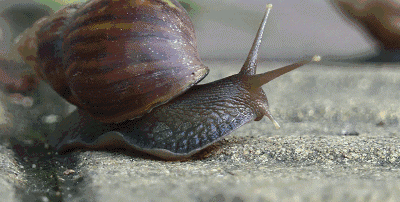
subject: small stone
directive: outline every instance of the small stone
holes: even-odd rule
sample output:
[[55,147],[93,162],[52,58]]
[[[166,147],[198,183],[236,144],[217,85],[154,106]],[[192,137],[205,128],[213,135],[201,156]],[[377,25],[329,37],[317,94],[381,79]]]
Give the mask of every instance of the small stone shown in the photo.
[[59,117],[58,115],[50,114],[51,115],[44,116],[42,119],[43,122],[47,124],[51,124],[55,123],[59,121]]
[[66,180],[60,177],[58,177],[58,179],[60,182],[64,182]]
[[45,196],[43,196],[42,199],[43,202],[48,202],[50,200]]
[[75,173],[75,170],[71,169],[68,169],[63,172],[64,175],[69,175]]

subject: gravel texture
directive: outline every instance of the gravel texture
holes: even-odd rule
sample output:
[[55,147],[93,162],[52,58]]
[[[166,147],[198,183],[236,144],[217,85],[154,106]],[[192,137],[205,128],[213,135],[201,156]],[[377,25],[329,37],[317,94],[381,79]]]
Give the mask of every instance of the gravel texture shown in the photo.
[[[161,161],[142,154],[121,151],[80,151],[64,155],[59,155],[49,150],[45,144],[23,146],[19,143],[0,146],[0,195],[16,201],[27,199],[42,201],[62,200],[67,201],[245,201],[398,201],[400,196],[400,136],[399,129],[400,105],[397,101],[400,97],[400,71],[393,65],[369,65],[330,63],[309,65],[276,79],[265,86],[272,112],[282,127],[279,131],[266,119],[248,124],[188,161]],[[211,81],[237,72],[241,65],[239,61],[205,61],[206,65],[210,66],[211,72],[204,82]],[[262,62],[259,73],[288,64],[288,63]]]
[[20,166],[16,161],[14,157],[13,151],[7,148],[2,140],[3,145],[0,145],[0,197],[2,201],[11,201],[9,202],[17,201],[16,190],[15,188],[25,186],[26,182],[24,174]]
[[309,200],[324,201],[328,200],[339,201],[356,199],[361,201],[394,200],[399,200],[399,183],[400,171],[397,167],[399,151],[398,142],[392,142],[390,138],[368,138],[364,137],[357,140],[352,137],[323,137],[311,135],[301,136],[294,136],[285,137],[230,137],[223,140],[208,159],[183,162],[169,162],[139,159],[125,154],[100,152],[85,152],[76,156],[77,165],[73,168],[76,172],[72,178],[78,179],[83,178],[82,184],[86,184],[84,192],[90,194],[80,196],[79,199],[99,201],[125,200],[127,199],[153,201],[165,200],[170,201],[182,200],[207,201],[217,198],[223,198],[227,201],[269,201],[296,200],[305,201]]

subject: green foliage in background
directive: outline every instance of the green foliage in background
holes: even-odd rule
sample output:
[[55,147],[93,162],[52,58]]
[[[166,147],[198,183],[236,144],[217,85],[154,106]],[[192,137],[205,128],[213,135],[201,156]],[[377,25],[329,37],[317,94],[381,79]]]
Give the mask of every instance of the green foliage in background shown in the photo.
[[190,17],[193,18],[198,12],[199,14],[200,8],[200,6],[194,2],[190,0],[179,0],[179,1],[181,4],[187,11]]
[[50,0],[34,0],[34,2],[35,2],[49,6],[53,11],[55,11],[59,9],[63,4],[59,3],[61,2]]

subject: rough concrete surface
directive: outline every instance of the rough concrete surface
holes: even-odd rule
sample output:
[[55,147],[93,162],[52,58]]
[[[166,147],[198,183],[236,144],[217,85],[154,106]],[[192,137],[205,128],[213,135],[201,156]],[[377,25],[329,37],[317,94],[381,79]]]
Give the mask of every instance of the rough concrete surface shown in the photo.
[[[43,144],[16,143],[12,141],[9,147],[3,142],[0,147],[0,196],[12,201],[191,201],[398,201],[400,197],[400,133],[399,129],[400,107],[400,71],[395,64],[390,65],[324,63],[309,65],[287,74],[265,85],[265,91],[269,98],[271,111],[282,127],[279,131],[266,119],[248,124],[187,162],[172,162],[155,159],[148,156],[127,151],[80,151],[64,155],[59,155]],[[235,73],[240,69],[241,61],[204,61],[212,70],[204,83]],[[261,62],[258,72],[262,72],[288,64],[287,62]]]
[[26,182],[24,174],[14,157],[13,151],[5,147],[4,141],[2,141],[2,145],[0,145],[0,197],[2,201],[16,201],[16,187],[24,187]]

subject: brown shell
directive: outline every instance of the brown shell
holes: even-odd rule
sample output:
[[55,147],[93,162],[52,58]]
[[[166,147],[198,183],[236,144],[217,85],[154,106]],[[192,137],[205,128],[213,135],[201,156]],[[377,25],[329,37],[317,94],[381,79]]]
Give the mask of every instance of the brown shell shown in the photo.
[[209,69],[203,65],[197,52],[196,40],[193,26],[184,8],[175,0],[92,0],[80,6],[73,14],[64,11],[41,28],[37,35],[38,39],[38,50],[37,65],[42,69],[37,72],[52,85],[55,90],[68,100],[84,109],[95,118],[103,122],[119,122],[141,116],[155,107],[166,102],[182,93],[205,77]]
[[364,30],[368,32],[373,36],[373,38],[378,40],[380,47],[389,50],[398,50],[400,47],[400,35],[399,12],[400,2],[397,0],[370,0],[366,1],[352,0],[334,0],[333,3],[348,17],[353,20]]
[[37,34],[37,41],[39,45],[37,53],[37,68],[35,68],[36,72],[53,87],[53,89],[59,93],[63,97],[73,104],[80,105],[76,98],[72,96],[72,93],[68,84],[65,73],[62,60],[63,54],[61,47],[63,41],[62,36],[64,30],[64,26],[77,9],[79,5],[78,4],[74,4],[65,7],[61,9],[55,13],[49,18],[49,22],[43,25]]

